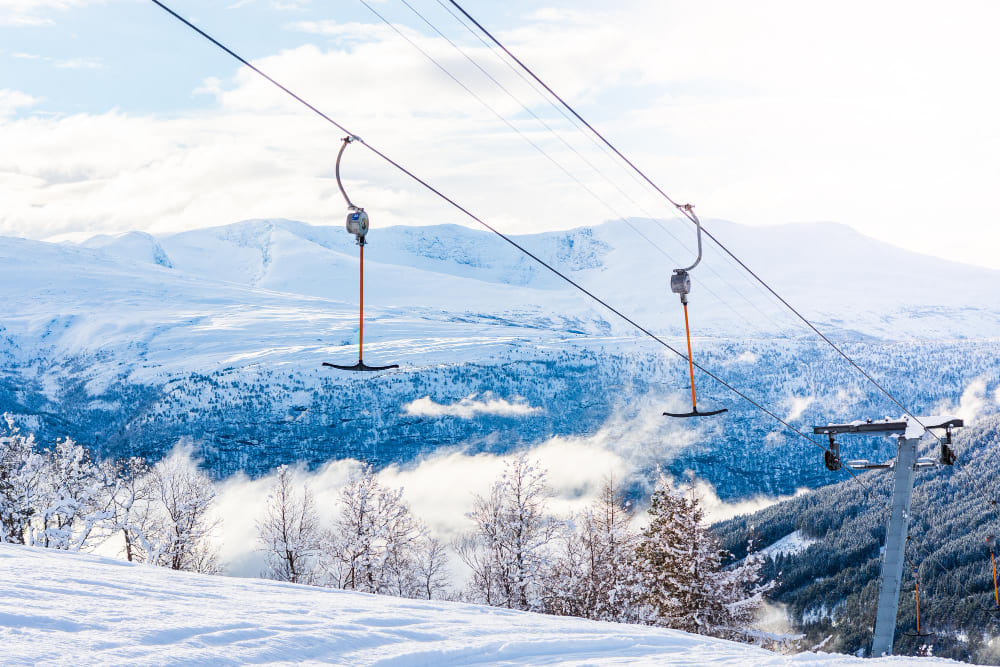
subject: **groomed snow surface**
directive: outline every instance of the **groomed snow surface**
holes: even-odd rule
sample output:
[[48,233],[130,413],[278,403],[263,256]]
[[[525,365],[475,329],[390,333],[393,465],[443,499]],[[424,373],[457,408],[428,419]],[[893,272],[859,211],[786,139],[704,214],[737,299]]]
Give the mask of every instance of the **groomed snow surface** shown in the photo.
[[[182,573],[86,555],[0,544],[0,662],[5,665],[46,664],[184,664],[321,663],[344,665],[527,665],[834,665],[872,663],[853,657],[825,654],[778,655],[755,647],[668,630],[547,616],[458,603],[410,600],[256,580]],[[879,664],[903,664],[914,661],[893,658],[874,661]],[[948,660],[921,659],[919,664],[948,664]]]

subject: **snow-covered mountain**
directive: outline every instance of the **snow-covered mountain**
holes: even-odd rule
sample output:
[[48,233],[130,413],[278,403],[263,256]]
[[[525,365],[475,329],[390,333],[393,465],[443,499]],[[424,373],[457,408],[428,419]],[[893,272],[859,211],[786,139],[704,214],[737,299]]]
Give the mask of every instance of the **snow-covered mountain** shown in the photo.
[[[994,337],[1000,329],[1000,271],[971,267],[908,252],[865,237],[840,224],[816,224],[750,227],[712,220],[710,229],[738,256],[823,329],[846,337],[855,333],[892,339]],[[430,227],[394,227],[373,231],[368,248],[367,295],[370,305],[460,313],[472,310],[485,315],[538,310],[569,318],[592,312],[623,332],[633,333],[571,290],[565,283],[489,232],[453,225]],[[357,303],[357,251],[351,236],[338,227],[317,227],[285,220],[251,221],[157,238],[134,232],[114,238],[98,236],[82,245],[124,261],[160,266],[214,283],[227,282],[250,288],[316,297],[351,304]],[[572,230],[514,237],[522,245],[651,328],[678,332],[682,323],[675,298],[666,287],[671,267],[690,264],[695,237],[686,222],[633,221]],[[739,339],[746,333],[766,336],[799,331],[802,326],[728,257],[706,238],[704,263],[695,272],[691,311],[700,332]]]
[[[592,433],[613,419],[623,422],[684,406],[686,365],[490,233],[453,225],[374,229],[366,249],[366,362],[401,364],[398,372],[362,377],[321,368],[322,361],[353,363],[357,353],[358,257],[353,238],[341,228],[267,219],[157,237],[139,233],[95,238],[78,246],[0,237],[0,411],[12,413],[22,426],[51,437],[69,434],[107,454],[160,454],[181,436],[193,437],[215,473],[261,472],[280,462],[352,456],[379,464],[411,460],[442,446],[464,445],[480,450],[502,450],[556,435]],[[1000,331],[1000,272],[965,266],[900,250],[829,223],[756,228],[709,220],[713,233],[918,411],[958,400],[970,379],[1000,375],[995,339]],[[707,240],[704,263],[695,270],[691,314],[698,360],[795,422],[895,411]],[[635,221],[516,237],[519,243],[682,349],[683,314],[667,283],[671,268],[691,262],[694,234],[689,225]],[[826,480],[825,472],[787,463],[784,457],[809,443],[787,443],[771,423],[705,378],[698,385],[706,403],[730,407],[730,414],[681,437],[667,425],[642,435],[643,466],[662,463],[704,474],[728,497],[787,492]],[[446,406],[485,392],[506,402],[525,401],[533,410],[511,413],[417,413],[405,407],[420,399]],[[690,443],[663,454],[665,440]],[[775,450],[764,457],[748,443]]]
[[[649,665],[809,665],[815,667],[854,664],[909,664],[906,658],[861,659],[842,655],[807,653],[785,657],[751,646],[664,629],[607,623],[441,601],[422,601],[258,580],[184,573],[79,554],[0,544],[0,566],[6,575],[0,579],[0,637],[4,665],[247,664],[251,663],[377,665]],[[920,664],[958,664],[939,659],[923,658]]]

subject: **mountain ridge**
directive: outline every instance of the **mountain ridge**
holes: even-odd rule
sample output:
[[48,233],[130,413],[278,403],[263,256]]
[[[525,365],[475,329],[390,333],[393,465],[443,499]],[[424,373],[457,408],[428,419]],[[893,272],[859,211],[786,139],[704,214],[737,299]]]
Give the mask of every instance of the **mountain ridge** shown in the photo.
[[[782,494],[823,483],[823,471],[789,465],[787,456],[816,456],[811,446],[699,373],[698,397],[731,412],[682,434],[659,415],[666,409],[682,409],[688,392],[687,364],[583,296],[532,266],[500,238],[458,226],[374,229],[366,253],[365,359],[370,363],[400,364],[398,371],[362,377],[321,367],[323,362],[352,363],[358,355],[357,248],[343,228],[264,220],[158,238],[130,236],[121,247],[101,238],[97,248],[0,238],[0,298],[8,307],[0,319],[0,410],[45,438],[71,436],[108,456],[143,454],[155,459],[181,438],[193,439],[212,474],[261,474],[282,463],[320,464],[332,458],[355,457],[377,465],[411,462],[443,446],[495,452],[530,446],[553,436],[590,436],[609,425],[658,421],[655,427],[615,436],[641,471],[661,464],[679,476],[691,470],[715,485],[721,498]],[[879,247],[846,252],[842,241],[820,239],[828,258],[863,256],[856,269],[868,282],[840,306],[804,307],[798,298],[821,299],[844,288],[788,242],[734,225],[725,231],[726,242],[763,244],[746,258],[771,270],[777,256],[791,255],[795,280],[774,286],[914,411],[957,403],[970,381],[1000,376],[995,344],[1000,316],[1000,286],[987,302],[957,307],[939,307],[913,276],[932,276],[946,291],[987,292],[1000,283],[992,273],[967,287],[967,273],[947,274],[940,263],[912,258],[909,275],[880,288],[900,287],[899,298],[871,296],[885,275],[865,269],[870,253],[885,256]],[[690,312],[696,359],[712,372],[798,426],[898,411],[848,365],[707,245],[705,262],[696,270]],[[623,223],[516,238],[612,303],[678,350],[685,350],[683,311],[665,282],[673,265]],[[516,418],[498,415],[413,417],[403,407],[425,397],[444,407],[486,392],[514,404],[522,399],[540,411]],[[164,250],[172,269],[157,262],[153,240]],[[668,237],[655,223],[642,223],[643,231]]]

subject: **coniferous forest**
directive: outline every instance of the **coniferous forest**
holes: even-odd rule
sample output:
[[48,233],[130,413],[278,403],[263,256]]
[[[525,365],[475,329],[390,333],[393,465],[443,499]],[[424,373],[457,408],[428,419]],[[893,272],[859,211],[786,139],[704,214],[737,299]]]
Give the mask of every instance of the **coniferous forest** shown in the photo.
[[[1000,611],[995,598],[988,537],[1000,534],[1000,416],[982,418],[976,425],[956,432],[954,448],[959,457],[955,465],[919,471],[915,482],[903,580],[894,653],[898,655],[933,655],[988,664],[1000,664],[1000,654],[995,638],[1000,630]],[[802,551],[768,558],[763,569],[764,580],[775,583],[767,598],[784,605],[796,628],[807,636],[803,643],[849,654],[870,649],[881,565],[880,547],[884,542],[891,489],[891,473],[875,470],[860,476],[859,481],[847,480],[714,526],[724,545],[737,558],[745,554],[748,538],[763,548],[796,531],[810,542]],[[907,636],[916,631],[915,577],[919,577],[921,631],[933,633],[930,637]],[[861,437],[848,445],[858,458],[872,445]],[[937,456],[937,441],[925,437],[920,455]]]

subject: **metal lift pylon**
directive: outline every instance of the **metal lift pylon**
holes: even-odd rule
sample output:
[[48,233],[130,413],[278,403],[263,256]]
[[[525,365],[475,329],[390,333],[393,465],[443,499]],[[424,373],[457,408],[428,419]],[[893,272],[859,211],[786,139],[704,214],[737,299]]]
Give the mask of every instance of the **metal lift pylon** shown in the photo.
[[[876,657],[891,655],[895,631],[903,569],[905,562],[905,551],[915,470],[940,465],[952,465],[956,458],[950,447],[952,429],[964,426],[961,419],[937,416],[920,418],[920,423],[906,416],[898,420],[863,421],[814,427],[814,433],[828,435],[830,446],[824,457],[827,469],[838,470],[844,465],[855,470],[890,469],[894,470],[894,485],[882,564],[880,587],[872,647],[870,655]],[[897,435],[897,457],[891,464],[872,464],[867,460],[841,461],[839,447],[835,440],[837,434]],[[930,429],[944,429],[946,433],[938,460],[928,457],[917,457],[917,445],[921,437]]]

